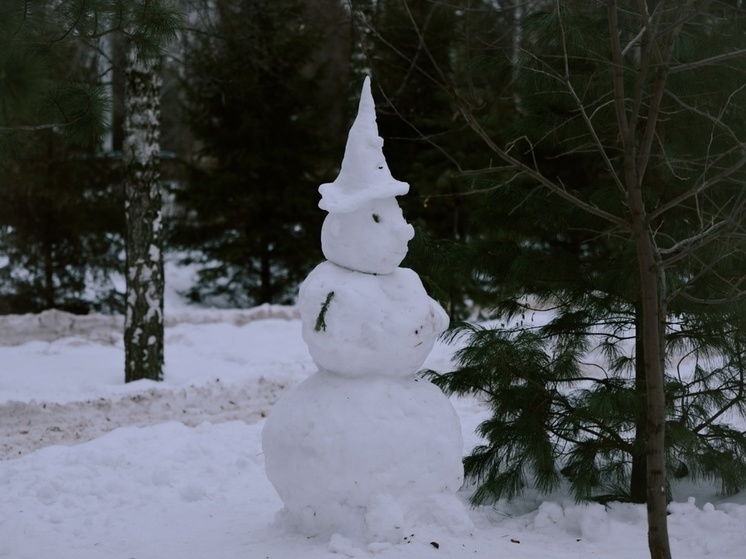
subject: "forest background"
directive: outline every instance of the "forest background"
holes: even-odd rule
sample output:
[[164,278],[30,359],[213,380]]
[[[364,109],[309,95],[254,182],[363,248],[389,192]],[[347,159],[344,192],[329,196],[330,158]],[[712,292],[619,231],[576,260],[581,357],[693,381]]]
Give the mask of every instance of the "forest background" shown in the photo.
[[[197,268],[197,281],[188,295],[193,301],[218,306],[249,307],[264,303],[293,303],[299,282],[323,258],[318,241],[323,212],[318,209],[318,185],[336,177],[363,76],[372,74],[379,113],[379,126],[393,175],[412,184],[411,195],[402,200],[408,219],[434,239],[466,240],[469,232],[469,209],[480,203],[462,195],[473,189],[474,180],[462,177],[463,164],[488,165],[490,155],[458,122],[451,101],[416,66],[426,62],[400,2],[355,2],[355,11],[339,0],[226,1],[202,2],[185,0],[173,4],[187,15],[177,40],[168,45],[161,62],[161,164],[167,251]],[[124,311],[123,140],[125,47],[116,35],[53,43],[54,57],[32,64],[20,55],[8,17],[2,55],[6,77],[0,101],[7,116],[19,105],[13,96],[31,81],[78,83],[96,87],[111,108],[107,129],[96,142],[83,147],[51,126],[18,132],[6,124],[3,142],[13,149],[0,174],[0,313],[28,313],[54,308],[76,313]],[[466,14],[461,7],[430,2],[412,2],[441,63],[457,68],[469,63],[464,52],[458,60]],[[510,47],[514,12],[484,4],[469,7],[469,17],[483,22],[495,36],[493,48]],[[453,293],[451,309],[465,311],[463,296]],[[423,234],[412,247],[413,254],[426,242]],[[456,280],[443,287],[442,295],[459,284]]]
[[[577,499],[659,501],[657,520],[665,528],[666,476],[716,478],[728,494],[746,485],[746,355],[746,219],[746,86],[744,12],[740,1],[619,2],[368,0],[181,0],[170,4],[185,16],[160,60],[160,163],[165,252],[196,271],[195,284],[186,295],[197,304],[239,307],[293,302],[299,283],[320,260],[318,186],[335,178],[364,74],[371,74],[384,150],[393,176],[412,185],[400,204],[417,230],[407,261],[454,319],[453,335],[468,336],[452,373],[431,376],[448,392],[480,394],[494,414],[480,429],[485,442],[465,460],[467,475],[480,483],[474,501],[488,502],[520,492],[530,481],[546,491],[568,479]],[[53,308],[79,313],[124,311],[125,239],[124,145],[126,44],[136,33],[85,33],[86,2],[3,2],[0,32],[0,313],[34,313]],[[55,30],[53,18],[43,19],[53,40],[23,39],[17,22],[67,6],[80,10],[64,14],[73,27]],[[110,106],[108,126],[83,143],[83,129],[72,98]],[[30,91],[36,91],[49,112],[19,124]],[[526,317],[549,312],[550,318],[538,325]]]

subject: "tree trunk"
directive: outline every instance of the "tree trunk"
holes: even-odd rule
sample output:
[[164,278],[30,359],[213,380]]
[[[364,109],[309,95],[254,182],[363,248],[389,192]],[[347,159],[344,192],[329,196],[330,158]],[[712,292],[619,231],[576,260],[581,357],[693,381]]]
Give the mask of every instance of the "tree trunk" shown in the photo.
[[156,61],[137,60],[135,48],[129,47],[125,76],[125,113],[123,149],[126,169],[125,190],[126,237],[126,306],[124,339],[125,351],[125,382],[141,379],[162,380],[164,355],[163,344],[163,300],[164,280],[162,250],[161,195],[159,164],[159,99],[161,82]]
[[261,298],[263,303],[273,303],[273,291],[271,267],[270,245],[268,241],[264,240],[262,243],[262,251],[260,257],[260,288]]
[[654,242],[650,235],[640,185],[631,186],[628,176],[628,203],[632,219],[631,224],[637,252],[637,258],[641,282],[642,336],[647,397],[646,453],[647,485],[648,542],[651,559],[671,559],[667,525],[667,505],[665,451],[665,412],[664,367],[665,303],[665,281]]
[[635,412],[635,440],[633,448],[631,461],[630,498],[633,503],[645,503],[647,499],[647,465],[645,445],[647,420],[647,391],[644,344],[644,328],[642,322],[642,309],[640,303],[635,303],[635,335],[636,339],[635,350],[635,383],[634,387],[637,405]]
[[42,246],[44,273],[44,284],[43,288],[44,302],[44,309],[50,309],[55,308],[54,264],[54,243],[52,239],[53,234],[49,230],[49,226],[45,222],[43,231]]

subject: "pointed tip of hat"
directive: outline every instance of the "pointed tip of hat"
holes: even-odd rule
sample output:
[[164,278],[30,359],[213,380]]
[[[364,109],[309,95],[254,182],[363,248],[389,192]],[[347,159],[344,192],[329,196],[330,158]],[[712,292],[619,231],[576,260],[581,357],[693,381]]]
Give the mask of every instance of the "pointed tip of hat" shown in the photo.
[[370,76],[366,76],[363,82],[357,115],[349,132],[344,156],[339,175],[334,182],[321,185],[319,189],[322,197],[318,207],[330,212],[349,212],[369,201],[406,194],[410,185],[392,178],[382,150],[383,141],[378,134],[375,105],[371,90]]
[[375,115],[375,105],[372,94],[371,87],[371,80],[369,75],[366,75],[364,79],[361,91],[359,103],[358,112],[359,114],[364,109],[367,111],[372,108]]
[[366,75],[361,89],[357,115],[350,130],[348,139],[354,135],[363,135],[372,138],[378,138],[378,132],[375,102],[372,95],[371,86],[371,80],[369,75]]

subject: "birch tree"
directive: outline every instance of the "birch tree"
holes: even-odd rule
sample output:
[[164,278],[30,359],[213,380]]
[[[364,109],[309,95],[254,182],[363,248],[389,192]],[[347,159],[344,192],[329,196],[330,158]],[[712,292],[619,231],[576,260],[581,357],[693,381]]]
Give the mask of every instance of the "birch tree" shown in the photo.
[[125,382],[142,379],[163,380],[163,301],[164,283],[163,260],[163,236],[159,163],[160,146],[159,141],[159,94],[161,83],[156,60],[138,60],[136,48],[131,48],[127,54],[124,137],[123,148],[127,173],[125,185],[126,245],[126,299],[124,339],[125,347]]
[[163,380],[164,350],[163,296],[164,288],[162,202],[159,166],[160,146],[160,107],[159,102],[161,82],[159,71],[162,49],[175,35],[179,20],[177,11],[165,2],[145,0],[131,7],[130,18],[125,29],[126,66],[125,71],[125,107],[123,148],[126,173],[125,183],[126,259],[126,296],[124,342],[125,348],[125,382],[141,379]]

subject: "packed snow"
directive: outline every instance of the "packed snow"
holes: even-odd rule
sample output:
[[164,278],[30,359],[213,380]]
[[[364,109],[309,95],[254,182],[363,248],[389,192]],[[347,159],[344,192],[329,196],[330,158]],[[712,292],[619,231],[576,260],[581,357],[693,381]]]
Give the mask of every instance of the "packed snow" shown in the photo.
[[[342,537],[306,538],[275,518],[284,505],[265,476],[260,433],[277,397],[316,371],[301,334],[301,323],[293,307],[263,307],[250,311],[193,310],[167,305],[165,381],[161,383],[140,381],[124,386],[121,319],[102,316],[74,317],[57,312],[0,318],[0,458],[0,558],[17,559],[52,557],[63,559],[160,558],[201,559],[312,559],[346,557],[396,559],[495,557],[565,559],[583,557],[622,559],[647,556],[644,506],[625,504],[576,504],[563,493],[543,497],[531,491],[517,500],[468,510],[476,530],[455,536],[427,519],[419,520],[399,543],[369,550]],[[674,555],[677,559],[742,558],[746,544],[746,496],[719,497],[711,486],[677,486],[669,520]],[[477,442],[473,430],[487,415],[478,401],[454,398],[467,450]],[[447,371],[453,348],[438,342],[424,366]],[[465,503],[471,489],[466,487],[457,496]]]
[[272,411],[264,432],[264,451],[267,474],[286,505],[281,518],[291,527],[305,534],[330,537],[336,534],[354,542],[367,544],[398,543],[411,534],[413,522],[425,519],[449,533],[468,534],[473,528],[461,502],[453,496],[463,483],[463,468],[461,462],[462,438],[458,416],[440,390],[424,380],[380,376],[346,377],[335,373],[318,372],[280,399]]
[[[299,307],[302,314],[308,318],[303,325],[303,336],[317,365],[327,370],[354,376],[373,375],[404,376],[411,375],[419,369],[432,348],[436,338],[448,326],[448,316],[439,305],[428,296],[417,274],[409,269],[399,268],[394,273],[380,276],[359,273],[324,262],[312,271],[302,286]],[[328,297],[330,302],[321,311]]]
[[374,101],[371,91],[370,78],[366,77],[363,84],[357,117],[349,132],[344,157],[338,177],[333,182],[321,185],[319,189],[322,196],[319,206],[330,213],[344,213],[353,211],[371,199],[370,185],[374,183],[377,187],[373,198],[387,198],[406,194],[409,189],[409,184],[393,179],[382,150],[383,140],[378,134]]
[[[385,163],[370,88],[370,79],[365,79],[358,113],[350,132],[342,165],[345,181],[335,181],[334,198],[342,205],[329,210],[320,239],[327,260],[316,267],[301,285],[298,298],[303,336],[318,371],[279,400],[267,420],[262,434],[266,473],[285,505],[280,516],[287,526],[310,537],[326,537],[375,550],[401,542],[419,522],[426,521],[453,535],[467,535],[475,529],[456,493],[463,484],[463,442],[458,414],[443,393],[426,379],[415,376],[449,321],[444,309],[428,295],[415,271],[399,268],[413,234],[390,188],[390,174],[370,174],[370,161]],[[330,185],[321,185],[322,196],[328,196]]]
[[346,268],[373,274],[389,274],[397,268],[407,253],[407,245],[414,235],[413,227],[406,222],[398,205],[394,198],[368,200],[358,208],[349,212],[328,214],[322,226],[321,238],[323,253],[328,260]]

